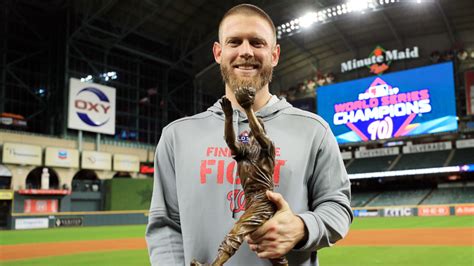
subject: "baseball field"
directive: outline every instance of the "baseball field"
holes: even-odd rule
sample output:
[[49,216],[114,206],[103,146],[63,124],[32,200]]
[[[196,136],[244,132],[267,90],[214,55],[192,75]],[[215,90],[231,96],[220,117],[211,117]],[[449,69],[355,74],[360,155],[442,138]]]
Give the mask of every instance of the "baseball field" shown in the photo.
[[[319,253],[319,257],[321,266],[346,265],[414,265],[418,266],[453,265],[474,266],[474,216],[450,216],[448,217],[408,217],[386,218],[359,218],[354,221],[350,233],[347,238],[331,248],[322,249]],[[65,265],[69,266],[80,265],[149,265],[145,242],[143,238],[145,226],[125,226],[66,228],[20,231],[0,231],[0,265],[4,266],[23,265]]]

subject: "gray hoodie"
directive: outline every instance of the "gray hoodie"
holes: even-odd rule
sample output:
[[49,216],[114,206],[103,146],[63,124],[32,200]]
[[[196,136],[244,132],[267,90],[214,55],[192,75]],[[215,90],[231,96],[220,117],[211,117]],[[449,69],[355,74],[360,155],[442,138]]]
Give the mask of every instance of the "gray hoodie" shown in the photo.
[[[243,191],[236,173],[237,167],[224,140],[224,114],[218,101],[205,112],[175,121],[164,128],[156,150],[154,187],[146,235],[151,265],[189,265],[194,258],[202,262],[211,262],[217,254],[219,245],[234,224],[244,212],[244,202]],[[279,100],[275,96],[272,101],[255,114],[263,119],[267,134],[276,146],[276,160],[274,176],[275,191],[282,194],[295,214],[302,218],[308,230],[308,241],[302,246],[291,251],[287,256],[290,265],[318,265],[317,250],[332,245],[347,234],[353,217],[350,206],[350,183],[335,139],[327,123],[316,115],[293,107],[283,99]],[[245,242],[226,265],[271,265],[268,260],[258,259]],[[243,112],[234,109],[234,129],[240,141],[245,141],[249,129],[248,120]]]

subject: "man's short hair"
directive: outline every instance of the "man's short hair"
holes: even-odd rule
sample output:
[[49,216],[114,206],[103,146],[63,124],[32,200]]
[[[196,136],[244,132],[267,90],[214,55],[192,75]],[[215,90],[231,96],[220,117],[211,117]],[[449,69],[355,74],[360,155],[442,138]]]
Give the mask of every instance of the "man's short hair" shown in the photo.
[[228,10],[224,15],[221,20],[219,24],[219,40],[221,36],[221,27],[223,23],[224,20],[229,16],[239,14],[249,16],[257,16],[263,19],[268,22],[269,25],[271,26],[274,37],[274,42],[276,45],[276,29],[272,20],[268,14],[260,8],[254,5],[250,4],[242,4],[235,6]]

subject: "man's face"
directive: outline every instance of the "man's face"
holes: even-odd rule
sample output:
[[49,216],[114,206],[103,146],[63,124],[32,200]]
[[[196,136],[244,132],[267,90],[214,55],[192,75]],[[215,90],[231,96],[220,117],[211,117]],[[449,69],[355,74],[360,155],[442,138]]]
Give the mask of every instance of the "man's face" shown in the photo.
[[240,87],[254,87],[257,91],[266,85],[271,81],[273,67],[277,65],[279,57],[280,48],[275,43],[272,28],[267,21],[257,16],[249,16],[237,14],[226,17],[223,22],[220,29],[219,43],[214,44],[213,51],[216,62],[220,64],[221,69],[221,73],[225,83],[234,91]]

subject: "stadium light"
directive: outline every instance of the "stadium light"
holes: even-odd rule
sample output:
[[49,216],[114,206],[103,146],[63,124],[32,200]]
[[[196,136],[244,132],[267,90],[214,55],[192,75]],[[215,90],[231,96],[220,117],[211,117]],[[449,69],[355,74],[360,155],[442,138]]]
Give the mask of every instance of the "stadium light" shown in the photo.
[[349,12],[354,11],[359,11],[361,12],[369,8],[369,3],[372,4],[372,1],[368,0],[352,0],[347,2],[347,5]]
[[117,79],[117,74],[114,70],[113,72],[107,72],[99,75],[99,77],[103,78],[106,81],[113,80]]
[[315,12],[310,12],[305,15],[299,18],[298,21],[302,28],[307,28],[313,24],[313,23],[317,22],[317,13]]
[[84,78],[81,78],[80,81],[83,82],[89,83],[93,81],[93,79],[92,75],[89,75]]
[[[316,11],[311,11],[300,17],[285,23],[280,24],[277,28],[277,38],[280,39],[286,36],[290,36],[301,31],[301,29],[306,29],[315,24],[316,23],[325,23],[329,21],[334,20],[338,17],[354,13],[364,13],[370,10],[374,11],[383,7],[384,7],[401,2],[399,0],[348,0],[347,2],[340,4],[323,8]],[[419,3],[422,0],[418,0]]]
[[[110,71],[112,72],[105,72],[100,74],[95,78],[100,79],[101,79],[105,81],[114,80],[118,78],[118,76],[116,72],[114,71]],[[88,75],[84,78],[80,78],[81,83],[82,82],[91,83],[94,81],[94,77],[92,75]]]
[[43,87],[40,87],[35,89],[35,93],[40,96],[43,97],[47,95],[47,89]]

